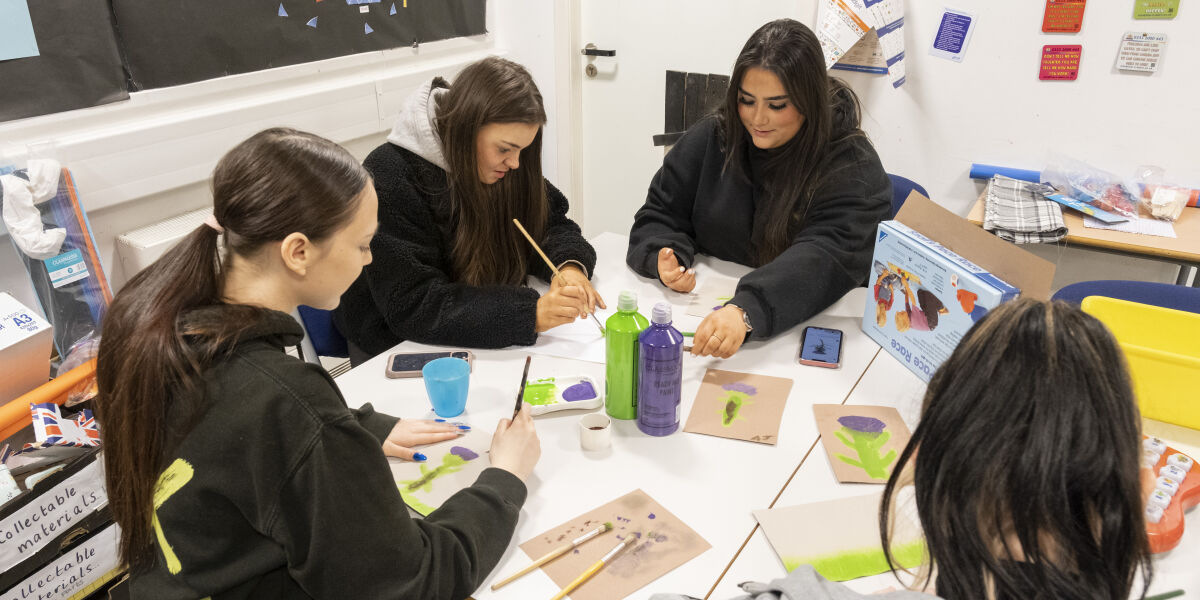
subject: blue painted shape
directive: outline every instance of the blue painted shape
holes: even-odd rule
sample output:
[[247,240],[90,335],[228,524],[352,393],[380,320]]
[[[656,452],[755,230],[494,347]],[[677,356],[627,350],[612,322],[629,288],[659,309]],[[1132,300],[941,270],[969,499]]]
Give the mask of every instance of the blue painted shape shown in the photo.
[[382,2],[382,0],[346,0],[348,5],[361,5],[365,4],[378,3]]
[[5,60],[32,57],[40,55],[26,0],[0,0],[0,60]]
[[364,23],[364,34],[369,34],[373,32],[374,31],[370,26],[369,24]]
[[390,8],[389,15],[393,15],[397,14],[397,10],[395,5],[396,4],[392,3]]
[[310,19],[306,24],[311,27],[315,28],[317,27],[318,17],[313,17],[315,18]]
[[278,16],[283,17],[287,17],[289,16],[282,4],[280,4],[278,10]]

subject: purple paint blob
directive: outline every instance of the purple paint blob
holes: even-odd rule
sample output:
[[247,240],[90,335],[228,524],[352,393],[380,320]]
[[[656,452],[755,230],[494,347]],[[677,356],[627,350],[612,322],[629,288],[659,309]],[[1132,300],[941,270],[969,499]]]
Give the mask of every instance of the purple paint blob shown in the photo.
[[470,461],[476,459],[479,455],[471,449],[459,446],[453,446],[449,452],[461,458],[466,461]]
[[572,402],[597,398],[597,394],[591,382],[586,380],[564,389],[562,393],[563,400],[567,402]]
[[649,534],[653,541],[659,543],[663,543],[667,541],[668,537],[664,535],[660,534]]
[[656,517],[657,516],[653,513],[650,513],[648,516],[649,519],[655,519]]
[[886,425],[883,421],[871,417],[855,416],[842,416],[836,420],[845,427],[855,431],[866,433],[880,433],[885,429]]
[[757,390],[753,385],[735,382],[723,385],[722,384],[722,389],[729,391],[740,392],[749,395],[756,395]]

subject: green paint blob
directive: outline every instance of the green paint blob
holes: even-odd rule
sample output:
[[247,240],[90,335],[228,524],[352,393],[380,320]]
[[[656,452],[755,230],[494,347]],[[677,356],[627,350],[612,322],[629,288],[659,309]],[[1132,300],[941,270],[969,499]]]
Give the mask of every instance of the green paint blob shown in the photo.
[[722,405],[720,411],[723,427],[730,427],[735,420],[745,420],[746,417],[739,415],[744,406],[751,404],[747,394],[735,391],[730,391],[721,399]]
[[[832,581],[844,581],[884,573],[889,570],[882,548],[870,547],[839,552],[835,554],[804,558],[790,557],[783,557],[785,569],[790,572],[800,565],[809,564],[822,576]],[[893,546],[893,559],[899,567],[912,568],[924,563],[924,545],[921,540]]]
[[837,459],[853,466],[861,468],[873,479],[887,480],[888,475],[888,468],[895,459],[897,455],[895,450],[891,450],[885,455],[880,456],[880,449],[890,438],[890,432],[873,433],[854,430],[843,426],[840,430],[834,430],[834,434],[848,449],[855,450],[858,460],[842,454],[834,454]]
[[532,382],[527,382],[523,397],[524,402],[536,406],[554,404],[556,403],[557,389],[554,378],[545,378]]
[[454,453],[447,453],[443,458],[441,465],[431,469],[426,463],[419,466],[423,476],[415,480],[401,481],[396,482],[401,489],[411,492],[422,491],[427,493],[432,491],[432,484],[435,479],[442,476],[460,471],[467,461]]

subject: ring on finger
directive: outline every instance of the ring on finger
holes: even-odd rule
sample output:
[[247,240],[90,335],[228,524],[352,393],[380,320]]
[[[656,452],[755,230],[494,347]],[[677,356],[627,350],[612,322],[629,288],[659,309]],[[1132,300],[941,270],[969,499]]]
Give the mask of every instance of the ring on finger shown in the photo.
[[711,338],[716,338],[719,342],[723,342],[723,338],[715,334],[711,334],[710,337]]

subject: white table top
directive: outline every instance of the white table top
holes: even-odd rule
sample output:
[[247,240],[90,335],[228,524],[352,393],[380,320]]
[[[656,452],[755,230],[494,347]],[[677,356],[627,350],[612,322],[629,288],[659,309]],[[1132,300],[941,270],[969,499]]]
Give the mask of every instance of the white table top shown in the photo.
[[[864,335],[859,324],[866,296],[859,290],[807,323],[845,331],[842,368],[836,370],[801,366],[796,362],[801,326],[768,341],[749,343],[730,360],[684,358],[681,429],[707,367],[793,378],[795,382],[782,421],[777,447],[681,432],[660,439],[642,435],[632,421],[615,421],[612,449],[602,452],[584,452],[579,448],[577,421],[586,411],[557,412],[536,418],[543,455],[529,484],[529,495],[509,549],[476,598],[548,598],[559,590],[540,570],[494,593],[486,587],[493,581],[526,565],[530,561],[516,545],[550,528],[639,487],[704,537],[713,548],[632,595],[638,599],[663,590],[705,596],[756,525],[750,511],[771,505],[818,435],[811,413],[812,403],[842,403],[878,352],[879,346]],[[510,416],[527,347],[493,351],[477,349],[464,421],[477,427],[493,429],[498,420]],[[626,237],[604,233],[592,241],[600,257],[593,282],[611,308],[599,315],[602,321],[614,311],[618,293],[625,288],[638,291],[640,309],[645,315],[656,301],[673,303],[676,327],[692,331],[701,319],[685,315],[690,296],[669,291],[657,282],[635,276],[624,264]],[[402,417],[419,418],[432,416],[421,379],[386,379],[384,367],[389,351],[340,376],[337,381],[352,408],[371,401],[379,411]],[[603,382],[604,365],[535,354],[529,378],[583,373]],[[749,268],[703,257],[697,264],[698,281],[717,276],[737,279]],[[391,351],[417,351],[431,347],[405,342]]]
[[[885,353],[879,353],[845,403],[895,406],[911,430],[917,426],[925,384],[898,361]],[[782,493],[775,506],[780,507],[817,502],[877,492],[883,486],[868,484],[839,483],[834,475],[823,446],[813,437],[809,442],[817,444]],[[1192,509],[1186,516],[1185,533],[1181,544],[1174,550],[1155,557],[1155,571],[1150,595],[1184,588],[1190,595],[1200,592],[1200,572],[1196,558],[1200,553],[1200,510]],[[761,529],[757,528],[750,540],[719,582],[711,598],[721,600],[742,594],[736,584],[745,581],[767,582],[787,575],[785,569]],[[1200,458],[1200,432],[1147,420],[1143,427],[1145,433],[1160,436],[1178,450]],[[900,585],[890,573],[845,582],[848,587],[865,594]]]

